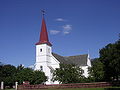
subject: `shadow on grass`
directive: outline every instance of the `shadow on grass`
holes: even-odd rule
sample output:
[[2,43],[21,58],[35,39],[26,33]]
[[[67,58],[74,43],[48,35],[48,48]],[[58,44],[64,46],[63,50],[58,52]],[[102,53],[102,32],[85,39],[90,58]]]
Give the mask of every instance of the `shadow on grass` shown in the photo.
[[120,88],[106,88],[103,90],[120,90]]

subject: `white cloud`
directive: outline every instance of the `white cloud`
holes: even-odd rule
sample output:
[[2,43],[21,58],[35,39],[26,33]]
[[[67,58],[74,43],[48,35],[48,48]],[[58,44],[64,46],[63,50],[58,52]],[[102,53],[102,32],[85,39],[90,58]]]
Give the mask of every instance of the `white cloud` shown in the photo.
[[69,34],[72,29],[72,25],[67,24],[67,25],[62,26],[63,30],[64,35],[65,34]]
[[69,34],[71,32],[67,31],[63,31],[64,34]]
[[66,24],[68,25],[64,25],[63,28],[65,30],[72,30],[72,25]]
[[60,21],[61,22],[66,21],[62,18],[57,18],[56,21]]
[[50,30],[50,34],[55,35],[61,32],[58,30]]

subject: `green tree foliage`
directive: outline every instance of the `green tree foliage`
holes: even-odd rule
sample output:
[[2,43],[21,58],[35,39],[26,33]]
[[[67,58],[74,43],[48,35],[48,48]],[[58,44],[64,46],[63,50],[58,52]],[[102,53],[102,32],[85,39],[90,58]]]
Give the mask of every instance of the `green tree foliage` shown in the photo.
[[3,74],[2,76],[3,70],[2,72],[3,65],[0,65],[0,83],[3,79],[2,78]]
[[4,81],[5,85],[8,86],[12,87],[12,85],[13,85],[15,81],[16,67],[12,65],[4,65],[0,66],[0,81]]
[[16,76],[16,80],[20,83],[18,84],[22,84],[24,80],[25,81],[29,81],[31,85],[32,84],[40,84],[46,81],[47,79],[47,78],[44,73],[44,72],[39,71],[35,71],[32,69],[28,68],[24,68],[20,66],[20,67],[17,68],[20,69],[17,73]]
[[30,83],[35,84],[39,84],[43,83],[47,81],[47,77],[45,76],[44,72],[38,71],[34,71],[33,74],[32,82]]
[[23,69],[18,72],[17,71],[16,77],[16,81],[20,82],[18,83],[21,84],[23,83],[23,81],[27,81],[32,82],[33,72],[33,70],[29,68],[25,68]]
[[5,86],[9,86],[12,87],[15,83],[17,80],[20,85],[21,83],[22,85],[23,81],[28,81],[32,84],[40,84],[46,81],[47,79],[47,78],[44,73],[45,72],[38,71],[34,71],[34,70],[29,68],[25,68],[21,65],[20,65],[16,68],[15,66],[11,65],[0,65],[0,82],[3,81],[5,85]]
[[104,67],[103,69],[104,66],[101,61],[97,58],[92,61],[92,66],[93,67],[89,68],[89,75],[88,79],[91,81],[99,82],[100,81],[104,81]]
[[59,81],[61,83],[78,83],[82,81],[83,77],[82,73],[83,75],[83,71],[80,67],[70,64],[60,64],[60,68],[58,68],[54,71],[53,76],[53,81]]
[[118,80],[118,79],[120,76],[120,38],[118,41],[112,44],[109,44],[100,50],[100,59],[103,64],[104,64],[105,76],[106,81],[117,80]]
[[17,72],[18,72],[24,69],[24,67],[21,63],[17,68]]

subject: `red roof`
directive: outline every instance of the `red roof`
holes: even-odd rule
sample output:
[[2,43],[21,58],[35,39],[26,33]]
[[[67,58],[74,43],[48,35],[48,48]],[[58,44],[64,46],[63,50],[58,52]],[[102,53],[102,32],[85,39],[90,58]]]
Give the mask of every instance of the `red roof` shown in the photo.
[[42,44],[46,44],[50,46],[51,46],[53,45],[49,42],[48,35],[46,25],[44,18],[43,16],[42,20],[42,24],[41,29],[39,42],[36,43],[36,45]]

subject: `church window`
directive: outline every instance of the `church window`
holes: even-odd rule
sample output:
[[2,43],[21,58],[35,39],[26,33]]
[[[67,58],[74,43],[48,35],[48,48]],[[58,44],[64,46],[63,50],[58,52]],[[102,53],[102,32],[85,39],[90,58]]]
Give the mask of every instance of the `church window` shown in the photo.
[[40,70],[43,71],[43,66],[40,66]]
[[42,52],[42,49],[40,49],[40,52]]

